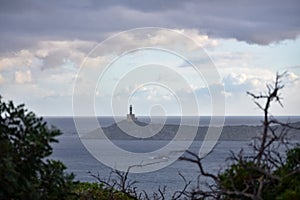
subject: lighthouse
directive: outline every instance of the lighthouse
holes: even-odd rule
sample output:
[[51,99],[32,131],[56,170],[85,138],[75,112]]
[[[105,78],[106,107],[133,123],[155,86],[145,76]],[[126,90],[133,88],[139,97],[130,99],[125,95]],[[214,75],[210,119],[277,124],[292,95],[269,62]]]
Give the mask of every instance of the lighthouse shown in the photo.
[[137,119],[135,116],[135,114],[133,114],[133,108],[131,104],[129,107],[129,114],[127,114],[127,120],[130,121],[136,121]]
[[132,105],[130,105],[129,110],[129,114],[132,115]]

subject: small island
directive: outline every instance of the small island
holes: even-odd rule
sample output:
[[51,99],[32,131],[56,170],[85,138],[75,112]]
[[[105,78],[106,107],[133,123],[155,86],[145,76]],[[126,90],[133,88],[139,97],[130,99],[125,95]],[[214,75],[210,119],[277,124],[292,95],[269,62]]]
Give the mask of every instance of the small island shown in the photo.
[[[185,134],[178,139],[183,140],[191,140],[190,134],[197,132],[194,140],[199,141],[203,140],[208,130],[209,126],[198,126],[198,127],[187,125],[181,125],[157,123],[146,123],[139,120],[137,118],[133,112],[133,107],[131,104],[129,107],[129,112],[127,115],[127,119],[122,120],[111,125],[110,126],[98,128],[92,131],[85,134],[80,138],[85,139],[106,139],[101,136],[100,131],[104,133],[106,137],[112,140],[172,140],[176,135],[179,128],[184,131]],[[251,141],[254,137],[259,137],[263,127],[262,125],[228,125],[223,127],[221,135],[219,140],[224,141]],[[297,130],[291,130],[287,134],[289,138],[299,140],[300,136],[297,132]],[[298,127],[300,122],[297,122],[289,124]],[[283,128],[278,125],[278,130]],[[210,127],[212,129],[219,127]]]

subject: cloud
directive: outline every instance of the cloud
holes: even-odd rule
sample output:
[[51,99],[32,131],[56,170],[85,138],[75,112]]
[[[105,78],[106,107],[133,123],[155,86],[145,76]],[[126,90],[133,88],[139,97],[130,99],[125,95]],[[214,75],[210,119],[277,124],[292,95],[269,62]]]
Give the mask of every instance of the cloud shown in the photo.
[[213,61],[215,65],[219,68],[226,68],[234,66],[242,67],[247,68],[251,67],[249,61],[257,59],[258,57],[255,53],[251,52],[243,51],[239,51],[238,49],[234,49],[230,51],[224,51],[226,50],[220,51],[209,51],[209,55]]
[[73,41],[66,40],[64,41],[40,41],[36,44],[30,48],[26,49],[22,49],[13,53],[6,54],[0,57],[0,71],[2,71],[10,68],[23,67],[40,67],[43,69],[53,68],[62,66],[66,61],[66,59],[72,60],[74,62],[78,65],[80,64],[88,52],[92,49],[95,44],[94,42],[73,40]]
[[37,44],[29,49],[23,49],[0,57],[0,73],[1,95],[18,100],[23,98],[22,102],[31,102],[44,101],[44,98],[48,98],[52,97],[64,99],[67,95],[69,99],[73,91],[73,84],[76,77],[77,71],[86,54],[87,49],[93,48],[94,43],[92,42],[74,40],[76,41],[41,41]]
[[290,66],[285,68],[288,69],[289,71],[289,69],[293,70],[294,69],[300,69],[300,65],[296,65],[294,66]]
[[66,2],[56,1],[45,1],[41,2],[28,0],[26,1],[1,1],[0,6],[1,17],[0,20],[2,43],[0,51],[12,51],[30,47],[38,41],[43,40],[77,40],[101,41],[112,33],[138,27],[155,26],[179,29],[194,29],[209,37],[226,38],[233,38],[250,43],[265,44],[281,41],[287,39],[294,39],[298,37],[300,32],[300,25],[299,16],[300,10],[299,1],[295,0],[279,1],[281,0],[253,1],[240,1],[232,0],[219,2],[211,1],[148,1],[79,1]]
[[217,40],[209,37],[209,36],[201,33],[194,29],[171,29],[155,28],[147,27],[149,28],[134,29],[136,30],[123,32],[120,34],[114,34],[107,40],[98,44],[102,48],[97,48],[93,54],[100,55],[112,55],[110,54],[118,55],[123,54],[125,51],[137,49],[139,50],[130,53],[137,53],[141,48],[145,47],[168,48],[172,50],[177,49],[186,51],[192,51],[199,50],[200,47],[211,48],[217,46],[218,44]]
[[[34,81],[40,84],[47,83],[51,86],[58,84],[68,84],[73,83],[75,77],[78,69],[85,57],[87,53],[95,44],[95,43],[87,41],[81,41],[75,40],[73,41],[39,41],[36,45],[29,49],[24,49],[0,57],[0,69],[1,75],[5,77],[5,83],[10,84],[18,83],[17,84],[29,83]],[[92,65],[99,65],[104,58],[96,58]],[[3,82],[4,78],[1,82]]]
[[4,77],[0,74],[0,85],[4,83],[5,83],[5,81]]
[[[271,83],[274,79],[274,73],[271,71],[266,69],[256,68],[230,68],[228,69],[223,69],[222,75],[223,77],[223,82],[225,89],[226,93],[238,94],[242,93],[245,94],[247,90],[248,91],[254,90],[256,91],[260,91],[264,90],[265,86],[265,84],[270,82]],[[264,74],[264,76],[261,75]]]
[[0,57],[0,71],[1,71],[14,67],[28,67],[36,64],[36,60],[33,54],[28,50],[24,49],[17,52],[15,52],[12,54]]
[[287,78],[289,82],[299,81],[299,76],[292,72],[287,72]]
[[[233,72],[223,73],[224,75],[223,81],[225,89],[226,101],[226,115],[241,115],[241,110],[243,110],[243,115],[260,115],[261,112],[246,93],[248,91],[252,92],[256,94],[263,93],[267,91],[266,84],[273,84],[275,79],[275,75],[272,71],[264,69],[254,68],[236,68]],[[278,115],[298,115],[299,110],[297,105],[300,99],[300,96],[298,91],[300,85],[299,76],[293,73],[288,72],[286,76],[282,79],[282,83],[285,87],[280,91],[280,95],[283,99],[284,109],[278,104],[272,104],[271,109],[271,114],[275,116]],[[260,101],[260,103],[264,104],[264,101]]]
[[25,70],[27,71],[16,71],[15,74],[15,82],[19,84],[30,83],[32,80],[31,71],[29,70]]
[[42,60],[43,62],[42,68],[44,69],[57,67],[61,66],[67,62],[66,59],[67,59],[72,62],[78,67],[83,60],[87,53],[95,44],[95,43],[87,41],[71,40],[72,41],[65,40],[67,41],[43,41],[39,42],[37,48],[34,53],[36,57]]
[[[207,34],[201,33],[196,29],[174,29],[174,31],[179,32],[177,33],[183,34],[187,37],[195,42],[195,44],[203,48],[207,48],[214,47],[218,45],[218,41],[216,39],[210,38]],[[149,38],[152,45],[158,44],[175,45],[173,44],[180,41],[176,41],[177,38],[178,40],[178,36],[171,33],[167,30],[160,30],[155,33],[155,35]],[[196,47],[193,45],[189,48],[192,49]]]

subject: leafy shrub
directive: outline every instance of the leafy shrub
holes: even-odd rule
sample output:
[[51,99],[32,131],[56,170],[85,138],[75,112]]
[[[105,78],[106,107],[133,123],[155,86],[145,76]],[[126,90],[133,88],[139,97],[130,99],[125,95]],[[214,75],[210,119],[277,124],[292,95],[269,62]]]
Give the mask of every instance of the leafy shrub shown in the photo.
[[63,172],[66,168],[61,162],[52,160],[47,158],[52,152],[51,142],[57,142],[55,137],[61,134],[59,130],[52,128],[50,129],[43,120],[42,118],[38,118],[33,112],[28,112],[24,107],[24,105],[15,106],[12,101],[5,103],[0,96],[0,199],[62,199],[66,198],[71,190],[72,186],[73,175]]
[[242,159],[237,161],[238,162],[232,165],[222,173],[219,176],[220,179],[219,186],[224,191],[231,191],[225,197],[225,199],[243,197],[243,199],[248,199],[252,199],[250,195],[248,198],[244,195],[247,194],[252,194],[258,191],[260,186],[260,182],[264,181],[263,188],[261,189],[261,193],[262,199],[271,199],[269,200],[278,199],[285,199],[289,200],[294,199],[300,199],[300,147],[299,145],[287,151],[287,157],[285,163],[279,167],[269,174],[268,170],[264,166],[250,161],[246,161]]
[[116,190],[113,188],[105,188],[103,184],[95,183],[82,182],[75,184],[73,191],[74,195],[70,198],[70,200],[74,199],[83,200],[105,200],[109,199],[120,200],[129,200],[134,199],[136,198],[130,197],[124,193]]

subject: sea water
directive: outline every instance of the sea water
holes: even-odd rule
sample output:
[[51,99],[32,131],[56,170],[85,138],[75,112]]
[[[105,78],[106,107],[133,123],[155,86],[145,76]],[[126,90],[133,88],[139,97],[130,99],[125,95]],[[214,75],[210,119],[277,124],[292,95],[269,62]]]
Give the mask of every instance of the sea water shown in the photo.
[[[54,150],[51,158],[61,160],[67,167],[67,171],[75,174],[77,180],[93,182],[97,181],[91,174],[96,175],[103,179],[107,179],[112,169],[105,165],[93,157],[84,146],[78,136],[74,123],[73,118],[69,117],[45,117],[46,121],[50,124],[55,126],[61,130],[63,134],[57,138],[59,143],[52,144]],[[177,160],[169,166],[153,172],[134,174],[129,174],[129,179],[137,181],[136,186],[139,191],[145,190],[146,192],[157,191],[158,187],[167,186],[167,193],[169,194],[182,188],[184,183],[179,174],[180,172],[188,181],[192,181],[192,185],[197,184],[197,177],[199,170],[195,164],[189,162]],[[247,153],[252,154],[252,149],[249,145],[252,141],[218,141],[213,151],[203,159],[203,163],[204,167],[208,172],[216,174],[230,164],[229,158],[232,152],[238,153],[242,149]],[[119,147],[132,152],[150,152],[167,144],[170,141],[146,140],[114,140],[113,142]],[[225,117],[225,125],[232,125],[236,126],[243,125],[259,125],[262,117]],[[106,127],[114,123],[116,119],[109,117],[97,118],[101,126]],[[202,143],[203,142],[195,140],[189,148],[190,151],[198,153]],[[173,124],[177,125],[181,122],[179,117],[169,117],[166,124]],[[295,122],[300,121],[300,117],[278,117],[283,121]],[[200,127],[209,125],[209,117],[202,117],[199,123]],[[150,118],[139,118],[140,121],[148,122]],[[106,141],[97,141],[103,148]],[[86,117],[86,126],[89,127],[89,121]],[[117,117],[117,121],[123,119]],[[107,156],[111,156],[108,151]],[[199,181],[207,181],[203,179]],[[160,156],[167,156],[165,155],[157,155]],[[118,160],[118,157],[113,158]],[[105,148],[101,150],[105,151]]]

